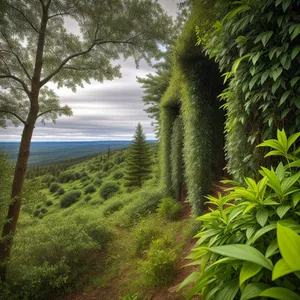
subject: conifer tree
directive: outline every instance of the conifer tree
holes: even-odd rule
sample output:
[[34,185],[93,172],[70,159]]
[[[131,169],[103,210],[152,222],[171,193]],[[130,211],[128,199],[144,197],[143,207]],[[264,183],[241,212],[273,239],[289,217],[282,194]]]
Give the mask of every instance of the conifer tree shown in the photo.
[[125,177],[126,181],[125,185],[128,187],[141,187],[144,181],[151,178],[151,152],[144,133],[142,127],[140,123],[138,123],[132,144],[130,146],[127,160],[126,175]]

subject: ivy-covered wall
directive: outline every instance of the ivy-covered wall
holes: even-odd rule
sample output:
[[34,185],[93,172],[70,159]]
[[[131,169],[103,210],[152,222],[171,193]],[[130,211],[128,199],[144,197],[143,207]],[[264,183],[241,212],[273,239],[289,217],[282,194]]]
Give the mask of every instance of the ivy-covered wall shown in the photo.
[[260,164],[268,165],[272,161],[265,161],[263,149],[255,147],[264,140],[276,137],[276,130],[284,128],[288,135],[300,131],[300,26],[299,22],[300,0],[270,0],[230,1],[218,0],[218,3],[226,3],[224,11],[229,13],[207,30],[198,29],[198,35],[199,41],[211,58],[216,60],[228,83],[228,89],[223,92],[222,97],[224,101],[227,114],[226,123],[226,148],[227,168],[236,180],[242,180],[244,176],[257,176]]
[[223,167],[223,113],[219,108],[220,104],[217,97],[221,92],[223,87],[217,65],[203,54],[198,47],[194,47],[196,43],[195,27],[202,19],[203,11],[199,11],[195,4],[189,19],[186,23],[182,34],[178,39],[175,48],[173,62],[173,71],[171,81],[168,89],[161,101],[161,135],[160,139],[161,169],[161,179],[163,184],[169,188],[170,193],[175,193],[172,182],[176,176],[180,178],[180,168],[171,168],[177,163],[173,161],[176,156],[173,152],[179,147],[172,142],[172,129],[176,122],[176,117],[182,119],[183,129],[183,161],[184,176],[188,199],[191,204],[194,213],[198,214],[204,209],[204,196],[208,193],[212,180],[216,177],[217,169]]

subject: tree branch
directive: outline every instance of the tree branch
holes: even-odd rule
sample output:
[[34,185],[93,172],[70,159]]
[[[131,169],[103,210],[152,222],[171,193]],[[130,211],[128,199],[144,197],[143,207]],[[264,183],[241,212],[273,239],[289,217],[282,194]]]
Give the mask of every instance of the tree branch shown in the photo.
[[[27,70],[21,61],[18,55],[11,49],[11,50],[12,51],[4,50],[0,50],[0,52],[4,52],[13,54],[16,58],[18,61],[18,62],[22,68],[26,75],[29,80],[31,80],[31,78]],[[11,48],[10,45],[8,46]]]
[[56,109],[50,109],[40,113],[39,115],[38,113],[37,119],[42,116],[48,113],[54,112],[57,111],[55,112],[63,111],[67,111],[70,109],[68,108],[58,108]]
[[65,58],[57,68],[56,70],[55,70],[41,81],[40,84],[41,88],[44,85],[54,76],[64,67],[67,62],[76,57],[84,55],[88,53],[96,46],[112,43],[110,44],[127,44],[134,45],[134,43],[130,41],[137,37],[137,35],[135,36],[130,38],[124,41],[106,40],[108,41],[94,41],[92,45],[86,50],[76,53],[73,54]]
[[18,82],[22,85],[24,90],[30,99],[31,96],[31,93],[27,86],[25,82],[19,78],[13,75],[9,74],[5,75],[0,75],[0,79],[12,79]]
[[21,10],[17,8],[10,4],[6,1],[6,4],[10,7],[18,12],[19,12],[28,23],[31,27],[36,33],[40,33],[39,32],[28,18]]
[[0,113],[7,113],[13,115],[15,117],[21,122],[25,125],[27,125],[27,122],[24,120],[19,116],[17,114],[7,110],[1,110],[0,108]]

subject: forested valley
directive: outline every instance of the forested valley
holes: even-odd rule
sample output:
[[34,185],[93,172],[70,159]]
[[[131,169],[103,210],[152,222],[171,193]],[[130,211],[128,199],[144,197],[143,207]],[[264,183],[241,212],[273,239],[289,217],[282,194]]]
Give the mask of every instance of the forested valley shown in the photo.
[[[22,128],[19,153],[15,163],[8,162],[6,153],[0,153],[0,299],[16,300],[21,299],[118,299],[122,300],[165,299],[242,300],[261,299],[300,300],[300,5],[300,0],[189,0],[178,3],[177,18],[171,18],[161,5],[165,2],[149,0],[80,1],[58,0],[1,0],[0,8],[0,122],[3,132],[12,124]],[[136,79],[143,91],[142,102],[154,128],[157,140],[148,142],[143,127],[138,121],[129,148],[103,151],[91,156],[74,158],[57,164],[32,166],[28,162],[37,122],[55,122],[62,115],[72,118],[72,107],[62,105],[51,84],[75,90],[95,81],[100,83],[120,77],[123,69],[115,61],[132,57],[138,67],[140,62],[147,62],[155,71]],[[77,23],[80,34],[68,33],[67,17]]]

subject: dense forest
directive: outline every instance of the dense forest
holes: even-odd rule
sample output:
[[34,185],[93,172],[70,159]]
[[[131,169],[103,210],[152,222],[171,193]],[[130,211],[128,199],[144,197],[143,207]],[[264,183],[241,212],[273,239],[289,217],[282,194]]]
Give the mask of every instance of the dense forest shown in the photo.
[[[300,68],[300,0],[245,0],[239,1],[217,0],[198,0],[182,1],[178,6],[178,17],[174,23],[157,1],[147,0],[85,1],[37,0],[27,1],[5,0],[0,3],[0,125],[5,127],[8,120],[24,126],[18,159],[15,165],[8,163],[5,155],[0,155],[0,225],[3,229],[0,244],[0,299],[206,299],[227,300],[244,299],[300,300]],[[46,85],[50,81],[73,89],[93,79],[101,82],[120,76],[119,66],[113,66],[113,61],[122,56],[134,58],[137,63],[144,58],[156,71],[138,79],[144,93],[142,98],[158,139],[157,143],[148,143],[140,123],[136,127],[132,142],[128,149],[112,151],[60,164],[35,168],[27,166],[31,141],[37,119],[55,121],[62,114],[72,116],[71,108],[60,106],[59,99]],[[67,32],[64,26],[65,14],[77,21],[82,33],[82,38]]]

